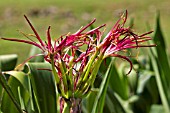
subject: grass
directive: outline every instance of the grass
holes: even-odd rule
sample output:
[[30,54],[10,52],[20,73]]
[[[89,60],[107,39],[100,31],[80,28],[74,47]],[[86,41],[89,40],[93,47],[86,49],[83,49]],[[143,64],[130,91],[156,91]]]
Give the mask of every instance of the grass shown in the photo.
[[[109,29],[119,17],[121,12],[127,9],[129,13],[129,18],[134,18],[134,27],[137,32],[142,32],[146,31],[148,24],[153,31],[154,29],[156,11],[160,9],[161,17],[162,27],[164,31],[164,34],[166,38],[166,42],[170,42],[168,38],[170,35],[169,29],[170,24],[168,14],[169,16],[170,8],[169,9],[170,2],[167,0],[141,0],[143,1],[135,0],[105,0],[73,0],[42,0],[17,0],[17,2],[10,0],[0,0],[0,36],[5,37],[13,37],[24,38],[21,34],[17,32],[18,29],[28,34],[32,32],[24,20],[23,15],[26,14],[32,22],[42,37],[45,38],[45,31],[50,24],[52,27],[52,37],[56,38],[63,34],[65,34],[69,32],[73,33],[77,30],[83,25],[87,24],[91,20],[94,18],[98,19],[94,26],[102,25],[100,24],[106,23]],[[23,44],[16,43],[4,41],[0,40],[0,54],[6,54],[17,53],[21,59],[18,61],[20,62],[28,56],[30,46]]]

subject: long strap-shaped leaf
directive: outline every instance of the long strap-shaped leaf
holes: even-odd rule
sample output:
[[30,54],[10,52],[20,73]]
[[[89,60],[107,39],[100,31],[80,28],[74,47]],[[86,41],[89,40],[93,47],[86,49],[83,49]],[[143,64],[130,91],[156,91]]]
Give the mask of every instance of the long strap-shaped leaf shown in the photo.
[[157,24],[154,37],[154,41],[157,45],[157,47],[155,48],[150,48],[150,57],[153,69],[155,73],[156,83],[157,81],[158,88],[160,95],[163,106],[166,112],[166,113],[170,113],[170,100],[169,95],[170,91],[168,90],[170,86],[169,80],[170,80],[169,72],[170,68],[166,52],[166,47],[163,34],[162,33],[160,25],[160,16],[158,13],[156,23]]
[[[18,100],[19,101],[20,101],[21,108],[26,110],[29,113],[30,113],[31,110],[36,112],[35,106],[36,107],[33,102],[33,98],[32,93],[29,76],[27,76],[27,74],[23,72],[19,71],[9,71],[4,73],[10,75],[10,77],[8,81],[8,84],[12,87],[12,91],[15,96]],[[5,95],[4,93],[3,100],[4,98],[3,102],[5,101],[9,101],[6,99],[8,99]],[[7,102],[3,103],[6,107],[6,104],[8,107],[9,103],[5,103]],[[12,112],[13,113],[15,112],[11,110]],[[5,112],[7,112],[6,110]]]
[[166,113],[170,113],[170,108],[168,102],[168,97],[167,99],[166,94],[165,90],[166,90],[164,86],[163,88],[163,83],[162,82],[164,81],[162,81],[158,66],[158,61],[157,63],[156,59],[153,54],[150,53],[151,60],[152,64],[155,74],[156,81],[158,86],[158,88],[160,95],[163,106],[166,112]]
[[157,53],[157,57],[159,60],[157,61],[161,67],[162,74],[161,75],[162,79],[164,80],[163,85],[168,87],[169,88],[170,88],[170,84],[169,79],[170,81],[169,71],[166,70],[170,70],[170,67],[167,54],[166,51],[167,47],[166,49],[166,46],[163,34],[160,23],[160,15],[158,12],[156,20],[156,26],[154,38],[154,42],[158,45],[157,46],[155,49]]
[[106,73],[100,86],[99,92],[94,103],[94,104],[93,108],[92,113],[102,113],[103,111],[105,100],[105,95],[106,97],[107,88],[109,83],[110,75],[111,77],[110,72],[112,68],[113,61],[112,61],[109,66]]
[[9,85],[8,85],[6,80],[3,74],[0,72],[0,83],[3,87],[9,96],[12,101],[16,107],[19,113],[23,113],[23,112],[18,102],[17,103],[17,99],[15,99],[15,97],[12,91],[11,90]]
[[[35,95],[37,102],[37,104],[39,108],[39,113],[57,113],[57,99],[56,95],[57,95],[55,87],[54,78],[52,74],[52,72],[48,71],[51,69],[51,65],[48,63],[28,63],[28,66],[30,70],[30,74],[29,75],[31,80],[32,88],[33,86],[33,91]],[[47,69],[49,70],[44,70]]]

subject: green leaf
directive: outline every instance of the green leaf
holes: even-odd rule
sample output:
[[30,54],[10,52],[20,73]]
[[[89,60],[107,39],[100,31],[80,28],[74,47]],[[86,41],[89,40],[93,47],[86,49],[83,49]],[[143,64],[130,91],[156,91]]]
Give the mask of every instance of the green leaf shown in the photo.
[[17,71],[8,71],[3,73],[8,74],[16,78],[22,85],[25,89],[25,90],[29,90],[29,84],[28,81],[29,83],[28,79],[29,79],[27,75],[28,74],[23,73],[25,72]]
[[89,97],[84,98],[82,104],[83,102],[82,107],[83,112],[87,113],[91,113],[92,111],[95,100],[94,96],[95,97],[96,97],[98,93],[98,88],[93,88],[95,89],[91,89],[91,91],[89,95],[87,96]]
[[[145,69],[146,73],[142,74],[139,74],[139,82],[138,87],[137,94],[131,97],[130,101],[131,101],[130,103],[134,112],[145,113],[149,113],[149,111],[151,107],[151,105],[158,102],[159,100],[159,94],[155,78],[155,75],[154,77],[152,72],[151,76]],[[135,97],[136,99],[133,98]]]
[[[42,53],[40,49],[35,46],[31,46],[31,47],[30,51],[29,56],[34,56],[34,55]],[[33,58],[30,60],[28,61],[31,62],[44,62],[44,56],[42,55],[40,56],[36,56],[38,57]]]
[[161,79],[161,77],[159,69],[159,65],[156,58],[155,58],[153,54],[150,53],[151,60],[153,69],[154,69],[156,81],[158,86],[158,88],[160,95],[163,106],[166,112],[169,113],[170,111],[168,100],[168,98],[166,94],[167,94],[166,89],[163,84],[164,81]]
[[[129,96],[129,90],[128,85],[127,76],[120,72],[119,73],[115,66],[116,65],[112,64],[111,71],[111,75],[109,83],[110,88],[118,94],[122,99],[127,100]],[[125,70],[125,65],[121,65],[120,67],[119,65],[119,72],[121,69],[121,71]]]
[[54,80],[54,78],[51,71],[45,70],[43,69],[51,69],[51,65],[48,63],[28,63],[28,68],[29,66],[30,71],[29,75],[31,79],[31,82],[35,96],[35,97],[39,110],[40,113],[57,113],[57,99],[56,94],[57,96]]
[[158,102],[159,100],[159,95],[158,88],[156,82],[155,75],[154,77],[153,73],[149,73],[146,69],[144,74],[140,74],[139,77],[140,75],[139,79],[138,92],[137,92],[140,96],[147,97],[149,98],[145,98],[145,100],[148,104],[151,103],[149,104],[154,104]]
[[109,88],[108,89],[105,102],[105,106],[104,110],[106,110],[107,108],[108,113],[131,113],[130,109],[128,107],[128,101],[126,101],[122,100],[122,99],[119,95]]
[[[112,64],[112,69],[111,67],[112,73],[109,83],[110,88],[116,92],[118,94],[119,94],[120,97],[125,100],[128,99],[129,95],[128,81],[127,79],[128,77],[123,74],[124,73],[118,72],[118,71],[114,64]],[[103,61],[100,67],[99,72],[100,76],[98,78],[97,76],[97,80],[99,81],[101,80],[98,80],[100,77],[101,76],[105,74],[103,73],[106,73],[106,71],[108,68],[109,64],[111,61],[111,59],[111,58],[107,58],[107,59],[104,60],[106,61]],[[119,67],[119,70],[125,70],[124,67],[125,69],[125,65],[121,65],[123,66]],[[112,59],[113,60],[114,60],[116,59]],[[95,83],[97,83],[96,81]],[[117,87],[118,86],[120,87]]]
[[1,71],[9,71],[14,69],[16,65],[18,56],[16,54],[12,54],[10,55],[0,55],[0,67]]
[[169,71],[167,70],[170,70],[169,63],[166,52],[166,48],[163,35],[161,30],[160,23],[160,17],[158,13],[157,19],[157,23],[156,30],[154,38],[155,43],[157,44],[156,50],[155,52],[155,48],[151,48],[150,51],[150,57],[153,69],[155,73],[156,83],[157,81],[158,88],[160,95],[163,106],[166,112],[169,113],[170,111],[170,94],[169,87],[170,89],[170,84],[169,79],[170,81]]
[[157,48],[161,49],[161,48],[165,50],[166,48],[166,47],[163,34],[161,29],[160,22],[160,13],[158,12],[156,19],[156,27],[155,31],[154,38],[153,38],[155,43],[156,43],[158,47]]
[[128,88],[127,93],[128,95],[126,96],[129,96],[129,93],[134,94],[136,94],[138,85],[139,72],[138,74],[136,71],[132,71],[130,74],[130,75],[127,76],[128,84],[127,86],[126,84],[127,90]]
[[[14,87],[19,85],[18,84],[18,83],[16,79],[15,80],[11,80],[11,78],[9,79],[8,83],[7,83],[5,76],[1,73],[0,74],[0,82],[3,87],[4,88],[6,92],[4,92],[4,93],[1,104],[1,111],[5,113],[22,113],[22,109],[21,108],[18,100],[15,95],[17,91]],[[11,84],[13,88],[11,90]],[[9,84],[9,85],[7,84],[10,83]]]
[[106,95],[107,89],[109,82],[109,81],[112,71],[111,69],[113,65],[113,62],[111,62],[103,79],[102,83],[101,83],[99,91],[97,97],[96,97],[92,112],[93,113],[100,113],[98,112],[102,113],[103,111],[105,101],[105,97]]
[[162,105],[158,105],[154,104],[156,105],[152,105],[150,112],[151,113],[165,113],[164,109]]
[[[34,103],[33,105],[33,98],[31,86],[29,77],[28,76],[28,75],[23,72],[15,71],[9,71],[4,73],[8,74],[18,80],[17,82],[20,82],[20,86],[21,84],[24,89],[25,90],[23,90],[19,88],[18,89],[18,96],[20,103],[23,103],[23,104],[20,104],[23,106],[23,105],[24,103],[24,105],[23,109],[24,108],[28,113],[30,113],[30,112],[35,110],[36,112],[35,107],[36,107]],[[14,88],[13,86],[12,88]]]
[[[0,71],[9,71],[14,69],[16,65],[18,56],[15,54],[12,54],[8,55],[0,55]],[[0,86],[0,92],[2,92],[2,86]]]
[[156,46],[157,58],[160,60],[157,60],[157,61],[160,66],[160,71],[162,71],[161,74],[162,77],[160,78],[164,80],[164,83],[163,83],[165,86],[166,88],[166,84],[170,89],[170,84],[169,80],[170,80],[169,72],[166,70],[170,70],[170,68],[169,63],[166,51],[166,47],[163,34],[161,29],[160,22],[160,16],[158,13],[156,23],[156,28],[154,38],[154,42],[156,43],[157,47]]
[[104,62],[103,60],[99,69],[99,73],[102,75],[104,75],[106,72],[108,68],[111,61],[111,60],[110,56],[109,58],[104,59]]

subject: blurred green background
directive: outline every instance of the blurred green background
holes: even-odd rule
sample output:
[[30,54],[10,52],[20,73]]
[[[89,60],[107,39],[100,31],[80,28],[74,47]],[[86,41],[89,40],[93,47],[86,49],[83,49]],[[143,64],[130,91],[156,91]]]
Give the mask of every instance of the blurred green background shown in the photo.
[[[66,34],[69,32],[73,33],[77,31],[81,26],[85,25],[94,18],[98,19],[94,25],[98,26],[105,23],[107,24],[107,30],[112,27],[119,17],[121,12],[125,11],[127,9],[129,14],[128,17],[128,24],[132,18],[134,21],[134,28],[137,33],[140,33],[148,31],[148,25],[152,31],[155,27],[155,22],[156,12],[160,10],[161,18],[161,24],[166,41],[167,45],[170,41],[170,23],[169,19],[170,13],[170,0],[16,0],[18,1],[10,0],[0,0],[0,37],[19,38],[24,38],[17,30],[22,31],[27,34],[31,34],[33,33],[26,22],[23,16],[24,14],[27,15],[39,33],[42,38],[46,38],[46,30],[50,24],[52,28],[52,34],[53,38],[57,38],[61,35]],[[0,40],[0,54],[8,54],[15,53],[19,55],[19,62],[21,62],[28,57],[29,50],[30,46],[26,44],[19,43]],[[170,48],[169,44],[167,48]]]

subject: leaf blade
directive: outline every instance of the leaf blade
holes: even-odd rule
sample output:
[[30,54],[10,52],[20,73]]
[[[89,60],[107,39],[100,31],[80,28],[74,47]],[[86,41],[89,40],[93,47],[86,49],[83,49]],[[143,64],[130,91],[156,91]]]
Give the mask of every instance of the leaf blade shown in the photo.
[[50,64],[46,63],[28,63],[28,65],[30,69],[30,74],[29,74],[31,81],[31,83],[33,87],[34,93],[36,97],[38,106],[39,106],[39,112],[41,113],[45,113],[49,112],[52,113],[56,113],[57,111],[57,102],[56,91],[55,87],[54,80],[52,73],[46,70],[37,70],[40,69],[49,69],[51,68]]

